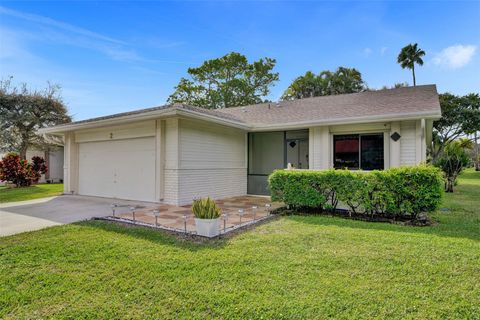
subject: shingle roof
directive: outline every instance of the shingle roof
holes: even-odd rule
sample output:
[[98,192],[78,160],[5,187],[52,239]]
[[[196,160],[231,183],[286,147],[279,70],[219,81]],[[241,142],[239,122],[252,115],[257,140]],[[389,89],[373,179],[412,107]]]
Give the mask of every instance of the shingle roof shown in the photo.
[[440,108],[437,91],[435,85],[424,85],[413,87],[408,87],[339,95],[317,97],[286,101],[282,101],[278,103],[266,103],[241,107],[228,108],[216,110],[220,113],[233,116],[253,126],[306,122],[314,120],[324,120],[324,121],[362,117],[379,117],[404,114],[423,114],[440,115]]
[[287,101],[282,101],[278,103],[267,103],[222,109],[207,109],[179,104],[167,105],[121,113],[79,121],[40,130],[47,132],[60,132],[74,128],[78,128],[84,124],[102,123],[106,120],[123,120],[133,116],[158,117],[158,112],[183,110],[187,112],[203,115],[206,119],[214,117],[231,123],[234,122],[246,128],[257,128],[273,126],[286,126],[298,123],[313,123],[342,121],[347,123],[356,119],[382,119],[412,115],[435,117],[439,118],[441,114],[436,85],[423,85],[421,86],[400,88],[340,95],[316,97]]
[[68,125],[74,125],[99,121],[118,118],[130,116],[143,114],[156,111],[165,110],[169,110],[180,109],[194,111],[207,115],[216,116],[228,120],[243,122],[241,119],[237,119],[234,115],[219,113],[218,110],[201,108],[197,107],[180,104],[168,104],[170,105],[165,105],[154,107],[113,114],[99,117],[76,121],[65,124]]

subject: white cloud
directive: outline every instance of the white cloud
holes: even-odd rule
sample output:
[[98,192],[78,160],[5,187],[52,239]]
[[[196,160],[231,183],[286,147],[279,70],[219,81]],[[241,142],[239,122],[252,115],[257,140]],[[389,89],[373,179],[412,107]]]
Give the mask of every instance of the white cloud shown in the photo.
[[363,53],[365,57],[369,57],[372,53],[373,52],[372,49],[367,47],[367,49],[366,47],[363,51]]
[[444,49],[433,58],[432,62],[436,65],[454,69],[460,68],[466,65],[470,62],[476,51],[476,46],[472,45],[454,45]]
[[34,55],[29,52],[30,51],[24,49],[23,44],[20,37],[18,33],[9,29],[0,26],[0,60],[16,58],[19,59],[25,59],[32,58]]
[[45,25],[59,29],[69,32],[95,39],[119,44],[126,44],[125,42],[105,36],[101,34],[82,28],[78,27],[59,21],[46,17],[38,15],[26,13],[21,12],[13,10],[0,6],[0,14],[2,14],[18,18],[24,20]]
[[[116,61],[129,62],[144,62],[148,60],[137,54],[138,53],[125,42],[82,28],[46,17],[17,11],[0,6],[0,15],[7,15],[34,23],[37,27],[34,29],[20,33],[16,31],[17,34],[22,36],[23,40],[28,40],[24,45],[24,52],[27,52],[27,43],[36,42],[45,42],[78,47],[97,51]],[[18,37],[10,37],[10,43],[7,44],[11,51],[18,40]],[[0,57],[3,58],[8,55],[12,55],[12,52],[2,50]]]
[[380,49],[380,53],[382,57],[386,52],[388,48],[387,47],[383,47]]

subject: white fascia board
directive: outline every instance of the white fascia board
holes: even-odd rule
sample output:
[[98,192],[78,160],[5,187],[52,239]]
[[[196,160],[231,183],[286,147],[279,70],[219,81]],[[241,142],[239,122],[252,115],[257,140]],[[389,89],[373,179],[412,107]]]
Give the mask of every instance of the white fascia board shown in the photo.
[[62,134],[66,132],[78,130],[88,129],[107,126],[128,123],[137,121],[154,119],[155,118],[172,116],[176,115],[176,109],[167,109],[165,110],[158,110],[146,113],[135,114],[112,118],[88,122],[67,124],[46,128],[39,129],[36,133],[43,134]]
[[45,134],[62,135],[66,132],[78,130],[90,129],[107,126],[134,122],[138,121],[162,118],[174,116],[183,116],[215,123],[250,131],[251,127],[243,123],[197,112],[195,111],[177,108],[172,108],[168,109],[155,111],[112,118],[88,122],[67,124],[38,130],[38,133],[43,135]]
[[252,127],[251,131],[270,131],[299,129],[318,126],[339,125],[343,125],[363,123],[384,122],[400,121],[417,120],[422,118],[425,119],[437,120],[441,118],[441,114],[433,114],[430,112],[420,112],[418,113],[404,114],[373,116],[341,118],[332,120],[310,121],[306,121],[291,123],[267,125],[257,125]]

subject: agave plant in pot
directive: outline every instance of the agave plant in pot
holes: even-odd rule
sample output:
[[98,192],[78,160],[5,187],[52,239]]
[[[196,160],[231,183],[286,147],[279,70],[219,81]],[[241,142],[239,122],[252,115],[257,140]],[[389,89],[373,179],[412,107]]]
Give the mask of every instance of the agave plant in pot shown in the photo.
[[217,236],[219,233],[221,209],[216,205],[215,201],[208,197],[206,198],[198,199],[193,201],[192,207],[192,211],[195,217],[195,222],[196,226],[197,234],[202,236],[211,237]]

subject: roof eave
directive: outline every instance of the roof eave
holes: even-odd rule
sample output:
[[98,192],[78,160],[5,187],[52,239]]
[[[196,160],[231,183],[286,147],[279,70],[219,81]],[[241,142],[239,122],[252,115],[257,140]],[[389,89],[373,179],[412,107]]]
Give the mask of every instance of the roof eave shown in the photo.
[[89,122],[68,124],[47,128],[40,129],[37,133],[42,134],[62,135],[66,132],[102,127],[103,126],[116,125],[138,121],[164,118],[174,116],[181,116],[215,123],[248,131],[265,131],[274,130],[297,129],[319,126],[363,123],[374,122],[382,122],[401,121],[421,119],[428,119],[437,120],[441,118],[441,113],[423,112],[395,114],[389,115],[373,116],[353,117],[323,120],[268,124],[251,125],[238,121],[223,118],[201,112],[177,107],[138,114],[129,115]]
[[169,108],[171,109],[156,110],[151,112],[124,116],[88,122],[76,123],[61,125],[53,127],[39,129],[38,134],[64,135],[64,133],[78,130],[91,129],[106,126],[117,125],[139,121],[163,118],[174,116],[185,116],[191,118],[208,121],[245,130],[251,129],[251,127],[243,123],[232,120],[225,119],[211,115],[207,115],[196,111],[179,108]]

